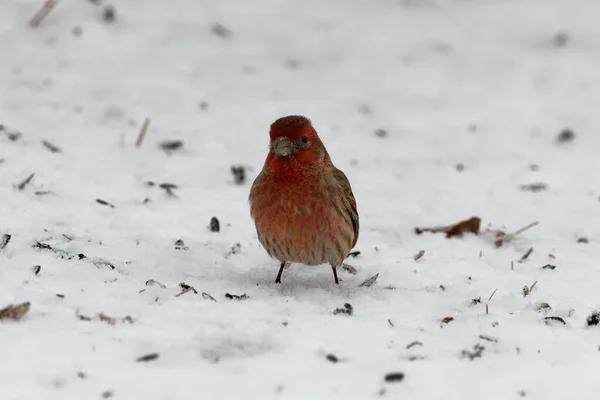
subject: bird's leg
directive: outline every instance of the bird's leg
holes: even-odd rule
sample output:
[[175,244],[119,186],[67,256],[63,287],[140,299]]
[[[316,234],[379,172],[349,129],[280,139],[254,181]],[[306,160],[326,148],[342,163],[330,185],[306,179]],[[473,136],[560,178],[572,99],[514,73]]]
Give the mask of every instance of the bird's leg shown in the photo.
[[335,284],[339,284],[339,282],[337,274],[337,268],[332,266],[333,273],[334,277]]
[[276,278],[275,283],[281,283],[281,278],[283,271],[286,266],[287,263],[285,261],[283,262],[282,262]]

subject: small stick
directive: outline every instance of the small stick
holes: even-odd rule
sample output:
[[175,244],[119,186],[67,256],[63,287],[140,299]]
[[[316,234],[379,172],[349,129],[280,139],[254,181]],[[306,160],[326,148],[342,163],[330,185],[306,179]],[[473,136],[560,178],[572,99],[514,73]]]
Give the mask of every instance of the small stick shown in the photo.
[[136,141],[136,147],[139,148],[141,147],[146,134],[149,127],[150,122],[150,118],[146,118],[142,126]]
[[38,10],[30,20],[29,23],[32,28],[37,28],[41,23],[49,14],[53,9],[58,2],[58,0],[46,0],[42,7]]

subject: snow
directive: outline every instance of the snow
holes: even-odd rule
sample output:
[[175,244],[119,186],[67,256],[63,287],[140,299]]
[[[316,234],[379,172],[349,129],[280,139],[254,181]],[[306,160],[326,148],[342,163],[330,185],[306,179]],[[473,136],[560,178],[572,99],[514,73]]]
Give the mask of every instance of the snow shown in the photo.
[[[102,4],[61,1],[36,30],[26,24],[42,2],[25,0],[4,3],[0,15],[0,125],[0,233],[13,235],[0,254],[0,307],[30,301],[31,310],[21,321],[0,320],[0,399],[182,399],[186,398],[303,399],[597,399],[600,383],[600,326],[587,326],[586,318],[600,307],[599,147],[600,49],[597,1],[419,0],[369,2],[356,0],[156,1],[129,0],[116,3],[116,22],[102,21]],[[266,155],[269,123],[289,113],[311,117],[336,165],[349,175],[362,221],[357,256],[347,261],[358,269],[357,276],[340,271],[341,285],[334,286],[330,268],[294,265],[284,273],[282,286],[273,283],[279,265],[259,246],[246,202],[250,186]],[[477,215],[483,226],[512,232],[536,220],[541,223],[498,249],[490,235],[446,239],[443,234],[414,234],[414,227],[448,224]],[[184,140],[184,148],[168,154],[157,146],[162,140]],[[244,184],[235,185],[230,166],[243,165],[249,173]],[[152,120],[141,149],[133,146],[144,118]],[[558,145],[555,137],[566,127],[576,132],[574,141]],[[520,185],[544,181],[549,189],[536,193],[520,190]],[[174,197],[147,182],[178,184]],[[33,247],[37,241],[65,251],[67,256]],[[353,316],[332,314],[347,302],[353,306]],[[402,382],[384,382],[386,373],[404,372]],[[222,24],[231,35],[223,38],[212,31],[214,23]],[[479,358],[464,357],[478,344],[485,347]],[[378,272],[379,278],[371,288],[357,285]],[[221,232],[207,229],[213,215],[220,219]],[[198,290],[177,297],[182,281]],[[561,31],[570,38],[563,47],[552,42]],[[40,141],[47,140],[63,151],[52,154]],[[33,172],[35,176],[22,191],[15,187]],[[250,296],[242,301],[226,299],[225,293]],[[143,363],[136,359],[155,352],[159,358]],[[517,262],[530,246],[535,249],[525,262]],[[98,318],[101,312],[114,319],[114,326]],[[12,142],[6,133],[19,131],[22,137]],[[537,282],[528,297],[521,290]],[[176,250],[175,241],[182,239],[186,248]],[[419,261],[412,259],[420,249],[426,252]],[[543,317],[562,317],[564,324]],[[152,279],[167,287],[145,284]]]

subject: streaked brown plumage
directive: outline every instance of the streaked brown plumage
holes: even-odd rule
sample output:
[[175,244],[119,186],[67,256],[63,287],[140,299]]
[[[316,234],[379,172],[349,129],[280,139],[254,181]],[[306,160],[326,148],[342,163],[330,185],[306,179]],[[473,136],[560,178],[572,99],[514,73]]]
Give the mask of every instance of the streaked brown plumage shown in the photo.
[[338,283],[337,269],[357,242],[359,231],[359,218],[355,200],[349,181],[343,172],[335,167],[317,133],[308,118],[293,115],[277,119],[270,127],[270,148],[262,170],[253,183],[249,197],[251,215],[255,222],[258,238],[269,255],[282,263],[275,282],[280,283],[285,262],[295,262],[310,265],[329,263],[333,270],[335,283]]

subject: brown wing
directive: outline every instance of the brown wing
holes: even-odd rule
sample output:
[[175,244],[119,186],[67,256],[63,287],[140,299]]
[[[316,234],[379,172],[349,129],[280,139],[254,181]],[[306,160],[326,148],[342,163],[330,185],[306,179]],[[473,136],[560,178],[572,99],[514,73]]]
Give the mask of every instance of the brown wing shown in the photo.
[[353,227],[354,237],[352,241],[352,248],[356,245],[359,235],[359,215],[357,209],[356,201],[351,188],[350,182],[344,173],[340,170],[334,167],[333,168],[333,178],[338,184],[342,191],[344,200],[343,205],[343,212],[347,213],[352,223]]

